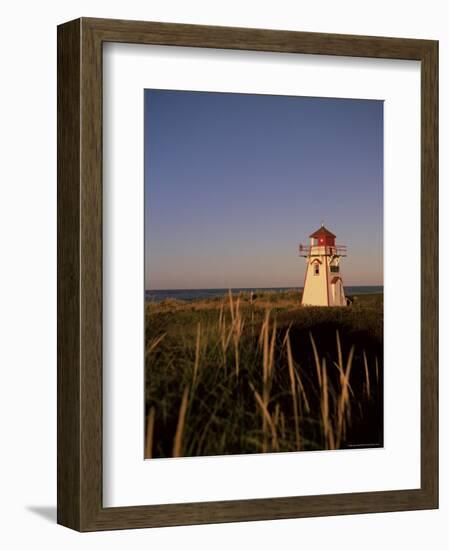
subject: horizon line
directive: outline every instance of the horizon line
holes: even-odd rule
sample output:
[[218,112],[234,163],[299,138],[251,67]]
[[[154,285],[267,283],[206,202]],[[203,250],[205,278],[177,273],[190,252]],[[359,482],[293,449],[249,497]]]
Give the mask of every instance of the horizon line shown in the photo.
[[[226,290],[239,289],[243,290],[262,289],[303,289],[305,286],[284,285],[286,286],[256,286],[244,287],[237,286],[229,287],[199,287],[193,288],[189,287],[175,288],[145,288],[145,291],[169,291],[178,290],[182,291],[193,290]],[[343,287],[383,287],[384,284],[373,284],[347,284]]]

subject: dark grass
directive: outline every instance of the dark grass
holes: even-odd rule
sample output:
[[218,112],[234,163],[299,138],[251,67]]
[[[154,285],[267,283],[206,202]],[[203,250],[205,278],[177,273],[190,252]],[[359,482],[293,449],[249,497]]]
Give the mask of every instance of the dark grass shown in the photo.
[[[338,330],[345,364],[352,346],[354,351],[350,382],[351,388],[351,416],[340,448],[383,446],[383,295],[362,295],[353,297],[353,304],[347,308],[299,307],[300,295],[296,290],[276,293],[262,292],[251,298],[248,293],[240,296],[242,318],[244,326],[239,345],[239,371],[237,376],[235,365],[235,348],[231,344],[224,355],[221,347],[218,323],[223,298],[187,302],[169,300],[156,304],[146,304],[146,340],[145,391],[146,415],[153,406],[155,413],[152,457],[170,457],[172,453],[182,395],[185,388],[190,387],[183,437],[182,456],[204,456],[298,450],[296,443],[291,388],[284,339],[288,328],[296,371],[300,375],[310,408],[307,412],[304,399],[299,399],[301,450],[321,450],[328,447],[322,424],[322,399],[310,335],[315,341],[321,361],[326,360],[329,385],[330,420],[335,428],[340,381],[338,367],[336,335]],[[270,335],[275,319],[276,323],[274,358],[268,410],[273,420],[277,419],[278,448],[274,447],[263,428],[261,409],[256,401],[253,388],[262,395],[263,350],[259,343],[259,336],[267,307],[270,311]],[[198,323],[201,327],[200,357],[198,373],[193,383]],[[367,395],[364,352],[367,358],[371,396]],[[231,317],[228,302],[225,297],[226,328],[230,329]],[[163,338],[151,353],[147,351],[158,336]]]

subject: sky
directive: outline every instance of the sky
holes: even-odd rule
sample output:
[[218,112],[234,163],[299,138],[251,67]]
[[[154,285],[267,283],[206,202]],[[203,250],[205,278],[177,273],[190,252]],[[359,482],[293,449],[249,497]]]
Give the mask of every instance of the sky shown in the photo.
[[275,287],[295,287],[304,285],[305,259],[298,256],[298,243],[309,244],[308,236],[323,223],[337,236],[337,243],[348,245],[348,257],[341,259],[341,274],[345,285],[383,285],[383,102],[375,100],[341,99],[160,90],[145,90],[144,100],[145,194],[145,289],[185,289]]

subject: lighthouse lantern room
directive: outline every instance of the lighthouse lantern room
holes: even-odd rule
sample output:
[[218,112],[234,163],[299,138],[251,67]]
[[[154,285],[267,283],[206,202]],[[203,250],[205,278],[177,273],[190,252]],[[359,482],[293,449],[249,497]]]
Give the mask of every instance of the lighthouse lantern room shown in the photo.
[[322,224],[320,228],[310,235],[310,245],[299,245],[299,254],[306,258],[306,271],[301,305],[308,306],[346,306],[347,302],[344,291],[343,283],[340,270],[340,262],[341,258],[346,256],[347,250],[346,245],[336,245],[336,236],[332,233]]

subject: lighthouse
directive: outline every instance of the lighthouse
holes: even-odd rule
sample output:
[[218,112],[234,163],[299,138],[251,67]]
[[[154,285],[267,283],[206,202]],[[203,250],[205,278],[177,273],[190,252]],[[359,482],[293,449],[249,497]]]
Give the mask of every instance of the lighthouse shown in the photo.
[[308,306],[346,306],[347,304],[340,269],[340,262],[341,258],[346,256],[347,249],[345,245],[336,245],[336,236],[331,232],[322,224],[320,228],[310,235],[310,245],[299,245],[299,254],[306,258],[306,271],[301,305]]

